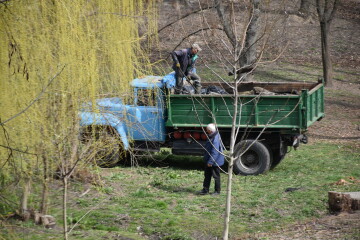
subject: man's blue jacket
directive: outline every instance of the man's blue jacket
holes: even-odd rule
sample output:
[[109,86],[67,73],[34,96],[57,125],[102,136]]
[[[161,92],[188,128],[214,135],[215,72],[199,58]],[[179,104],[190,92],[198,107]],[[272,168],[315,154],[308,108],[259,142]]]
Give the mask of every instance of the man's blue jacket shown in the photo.
[[214,166],[222,166],[224,163],[224,155],[222,154],[223,150],[221,143],[220,133],[216,132],[210,135],[209,134],[209,138],[205,145],[205,148],[204,161],[206,164],[210,164]]

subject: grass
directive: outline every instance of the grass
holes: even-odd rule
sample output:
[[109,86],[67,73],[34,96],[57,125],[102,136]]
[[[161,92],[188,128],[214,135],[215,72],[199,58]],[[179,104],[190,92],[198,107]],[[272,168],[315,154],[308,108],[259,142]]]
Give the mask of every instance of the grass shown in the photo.
[[[144,166],[136,168],[122,167],[100,170],[104,180],[103,191],[92,191],[83,197],[79,197],[84,187],[81,183],[73,183],[71,198],[69,202],[69,213],[68,222],[71,226],[89,212],[81,221],[70,235],[72,239],[99,239],[103,237],[125,236],[129,239],[142,239],[144,235],[158,236],[164,239],[183,239],[212,238],[221,236],[225,203],[226,174],[222,174],[222,195],[216,197],[210,196],[200,196],[195,193],[201,189],[203,177],[201,158],[193,157],[170,156],[162,166]],[[360,184],[349,177],[360,179],[360,151],[346,146],[319,142],[311,145],[303,146],[298,150],[290,152],[287,157],[278,167],[264,175],[256,176],[236,176],[233,181],[233,188],[230,232],[232,237],[240,237],[245,234],[252,234],[275,231],[284,226],[321,217],[328,214],[327,203],[327,191],[359,191]],[[61,239],[60,229],[48,230],[35,225],[31,222],[24,223],[12,222],[17,227],[28,233],[24,239],[48,239]],[[61,209],[59,203],[52,207],[51,214],[55,216],[60,227],[61,224]],[[338,185],[334,184],[340,179],[344,179],[350,183],[346,185]],[[15,237],[22,237],[22,234],[8,229]],[[284,192],[289,187],[300,188],[292,192]],[[58,194],[51,201],[60,202],[61,198]],[[3,237],[6,230],[1,230]]]

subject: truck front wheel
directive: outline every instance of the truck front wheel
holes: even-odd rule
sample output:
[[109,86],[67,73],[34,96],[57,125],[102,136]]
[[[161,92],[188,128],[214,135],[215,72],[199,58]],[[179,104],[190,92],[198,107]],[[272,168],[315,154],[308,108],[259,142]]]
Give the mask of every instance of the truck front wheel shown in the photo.
[[245,140],[238,143],[235,147],[234,154],[235,158],[234,165],[233,169],[235,174],[248,175],[256,175],[264,173],[268,171],[270,167],[271,163],[271,159],[269,151],[267,147],[262,143],[255,140]]
[[116,133],[112,131],[108,128],[98,128],[93,132],[88,132],[85,136],[84,134],[82,139],[83,147],[83,153],[82,155],[84,160],[88,162],[92,162],[101,167],[112,167],[116,166],[119,161],[125,158],[127,153],[123,148],[120,140]]

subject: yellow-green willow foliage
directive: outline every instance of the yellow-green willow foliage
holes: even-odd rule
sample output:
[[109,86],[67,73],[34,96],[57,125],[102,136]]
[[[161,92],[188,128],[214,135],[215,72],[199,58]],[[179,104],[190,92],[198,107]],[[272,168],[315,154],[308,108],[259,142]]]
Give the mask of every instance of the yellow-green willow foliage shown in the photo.
[[147,58],[146,49],[147,44],[153,43],[154,39],[141,39],[138,32],[139,24],[145,24],[150,36],[156,34],[156,19],[155,0],[110,0],[106,1],[88,0],[37,0],[10,0],[0,5],[0,122],[5,124],[0,124],[0,179],[4,180],[6,176],[31,176],[35,173],[42,173],[41,164],[44,157],[56,165],[56,161],[70,157],[71,147],[76,138],[78,122],[78,112],[82,103],[106,96],[121,96],[128,91],[130,81],[135,77],[151,73],[151,64]]

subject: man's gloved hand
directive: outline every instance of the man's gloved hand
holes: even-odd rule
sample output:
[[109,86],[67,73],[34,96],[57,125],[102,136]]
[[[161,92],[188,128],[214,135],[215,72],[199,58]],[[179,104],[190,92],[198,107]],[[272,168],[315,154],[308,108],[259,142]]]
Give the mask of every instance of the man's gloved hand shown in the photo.
[[178,68],[180,68],[180,63],[177,63],[176,66]]

